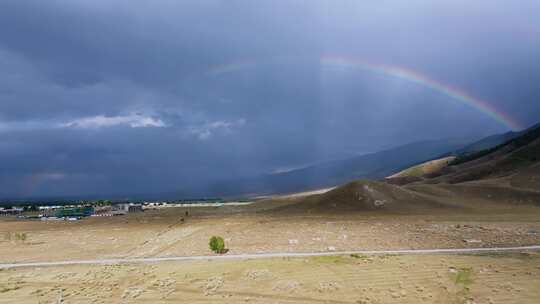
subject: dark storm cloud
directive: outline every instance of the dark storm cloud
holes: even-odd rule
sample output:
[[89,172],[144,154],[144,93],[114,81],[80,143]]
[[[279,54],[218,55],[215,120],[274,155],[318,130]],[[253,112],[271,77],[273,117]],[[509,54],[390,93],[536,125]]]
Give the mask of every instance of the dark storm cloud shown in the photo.
[[481,136],[508,129],[479,111],[432,90],[406,81],[351,68],[325,71],[319,61],[322,55],[329,54],[406,67],[489,101],[493,107],[527,125],[539,120],[540,42],[540,5],[535,1],[520,1],[519,5],[504,1],[267,1],[57,1],[0,1],[0,196],[11,196],[179,191],[228,177],[249,176],[372,151],[413,141],[434,138]]

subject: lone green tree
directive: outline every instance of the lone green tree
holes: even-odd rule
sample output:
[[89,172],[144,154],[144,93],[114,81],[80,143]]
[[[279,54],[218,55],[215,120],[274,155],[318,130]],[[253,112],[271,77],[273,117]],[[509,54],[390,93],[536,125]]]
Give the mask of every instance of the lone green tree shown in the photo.
[[225,243],[223,238],[219,236],[213,236],[210,238],[209,245],[210,249],[214,252],[220,254],[226,253],[225,252]]

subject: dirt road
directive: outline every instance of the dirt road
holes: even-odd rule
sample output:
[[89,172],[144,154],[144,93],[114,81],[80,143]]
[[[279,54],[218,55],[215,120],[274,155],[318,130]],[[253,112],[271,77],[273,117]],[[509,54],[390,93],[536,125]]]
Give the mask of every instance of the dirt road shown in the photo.
[[351,255],[355,254],[360,255],[404,254],[452,254],[477,253],[496,252],[519,251],[540,251],[540,245],[536,246],[509,247],[503,248],[474,248],[452,249],[429,249],[407,250],[391,250],[369,251],[316,252],[308,253],[293,253],[289,252],[277,253],[246,254],[228,255],[200,256],[169,257],[155,258],[137,258],[115,259],[104,259],[82,260],[46,262],[24,263],[0,264],[0,269],[12,268],[31,267],[59,266],[72,265],[104,264],[109,265],[131,263],[153,263],[177,261],[218,260],[258,259],[273,258],[284,258],[315,257],[330,256]]

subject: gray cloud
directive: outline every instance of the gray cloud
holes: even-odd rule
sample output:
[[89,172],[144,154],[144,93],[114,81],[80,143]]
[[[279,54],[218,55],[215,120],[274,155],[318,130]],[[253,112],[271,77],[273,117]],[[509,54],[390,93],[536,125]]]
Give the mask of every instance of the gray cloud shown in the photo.
[[143,114],[128,114],[130,115],[116,116],[108,116],[100,115],[96,116],[79,118],[65,123],[60,124],[59,127],[66,128],[81,128],[85,129],[88,128],[90,129],[108,127],[112,127],[120,125],[127,125],[133,128],[156,127],[166,127],[165,123],[161,119],[142,115]]
[[197,186],[203,188],[212,181],[284,170],[326,160],[347,157],[419,140],[438,138],[480,136],[506,131],[507,127],[474,108],[416,83],[359,69],[326,69],[321,66],[321,57],[329,54],[406,68],[485,100],[494,108],[524,125],[535,123],[540,117],[540,65],[537,59],[540,52],[540,6],[537,1],[426,1],[248,1],[232,0],[172,1],[9,1],[0,1],[0,196],[22,196],[179,191]]
[[228,133],[232,132],[234,128],[242,127],[247,121],[242,118],[235,121],[216,121],[208,123],[198,126],[193,126],[189,128],[189,132],[197,136],[201,140],[207,140],[211,137],[217,132],[221,132]]

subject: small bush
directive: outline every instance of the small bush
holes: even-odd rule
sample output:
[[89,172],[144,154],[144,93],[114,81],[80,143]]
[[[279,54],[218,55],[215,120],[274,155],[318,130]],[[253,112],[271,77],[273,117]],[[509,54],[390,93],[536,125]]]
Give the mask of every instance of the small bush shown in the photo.
[[226,252],[224,239],[222,237],[218,236],[213,236],[210,238],[209,245],[210,249],[214,252],[220,254],[222,254]]
[[10,232],[6,232],[4,235],[4,240],[7,241],[11,241],[20,242],[24,243],[28,238],[28,234],[23,232],[16,232],[14,233]]
[[27,239],[27,234],[25,233],[16,233],[15,235],[15,239],[18,241],[25,242]]

